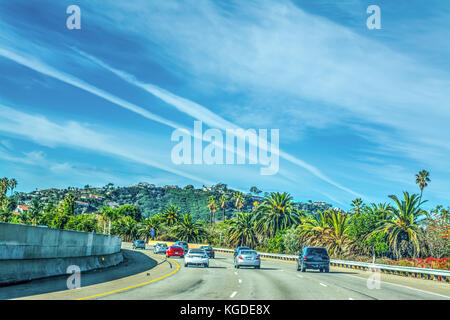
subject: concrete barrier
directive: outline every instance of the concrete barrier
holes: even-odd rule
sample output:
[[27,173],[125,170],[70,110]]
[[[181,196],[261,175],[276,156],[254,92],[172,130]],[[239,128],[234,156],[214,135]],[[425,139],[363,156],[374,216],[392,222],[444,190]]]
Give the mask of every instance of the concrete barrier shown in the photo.
[[68,265],[77,265],[81,271],[86,271],[116,265],[123,261],[121,251],[121,237],[74,231],[53,229],[16,224],[0,223],[0,284],[6,284],[24,281],[51,276],[66,274]]

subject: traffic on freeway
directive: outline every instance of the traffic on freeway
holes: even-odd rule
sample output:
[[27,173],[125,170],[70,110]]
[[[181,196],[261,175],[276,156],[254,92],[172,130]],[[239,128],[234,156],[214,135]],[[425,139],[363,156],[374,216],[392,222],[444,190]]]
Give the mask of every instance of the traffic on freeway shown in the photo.
[[[154,252],[154,246],[149,246],[145,249],[132,249],[132,243],[123,243],[123,251],[126,261],[118,266],[95,272],[81,273],[81,287],[76,290],[68,290],[66,286],[67,277],[63,276],[38,280],[11,286],[0,287],[0,299],[25,299],[54,300],[76,299],[150,300],[245,300],[249,299],[264,300],[450,300],[450,292],[448,283],[383,274],[379,275],[361,270],[330,267],[328,272],[322,272],[318,269],[308,267],[305,273],[298,270],[298,262],[260,258],[256,251],[249,249],[241,249],[235,258],[232,254],[216,252],[215,259],[209,259],[204,249],[191,248],[185,255],[182,248],[168,246],[168,251],[180,253],[168,257]],[[236,268],[236,259],[245,261]],[[252,267],[240,267],[246,265]],[[204,263],[208,264],[206,269]]]

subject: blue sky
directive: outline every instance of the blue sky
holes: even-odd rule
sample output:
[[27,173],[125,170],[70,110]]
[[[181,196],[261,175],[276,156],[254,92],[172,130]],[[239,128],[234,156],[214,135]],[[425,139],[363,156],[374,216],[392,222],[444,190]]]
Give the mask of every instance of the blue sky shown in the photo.
[[[428,207],[439,204],[450,205],[450,163],[450,1],[305,1],[99,1],[54,1],[0,0],[0,176],[15,177],[19,182],[17,190],[26,191],[44,188],[92,185],[101,186],[109,182],[119,185],[129,185],[142,181],[161,185],[170,184],[203,186],[222,182],[245,192],[254,185],[265,191],[289,191],[297,201],[325,201],[345,209],[358,196],[367,202],[386,202],[388,194],[400,194],[403,190],[419,192],[413,176],[421,169],[429,170],[432,181],[424,192]],[[169,138],[176,127],[192,129],[194,120],[202,120],[205,128],[280,129],[280,172],[271,176],[260,175],[258,165],[175,165],[169,156],[175,144]],[[81,7],[81,30],[68,30],[66,8],[74,3]],[[381,8],[381,30],[368,30],[366,8],[373,3]]]

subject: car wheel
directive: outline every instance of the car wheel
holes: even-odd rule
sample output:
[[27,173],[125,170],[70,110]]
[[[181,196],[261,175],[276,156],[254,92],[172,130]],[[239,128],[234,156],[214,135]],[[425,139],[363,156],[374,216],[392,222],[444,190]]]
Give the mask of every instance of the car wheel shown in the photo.
[[260,269],[260,266],[255,266],[255,269]]
[[307,267],[303,266],[303,263],[301,269],[302,272],[306,272],[306,268]]
[[236,268],[239,269],[239,265],[236,265]]
[[183,265],[186,267],[188,267],[188,264]]
[[210,267],[209,266],[209,265],[205,263],[204,266],[206,268]]
[[326,273],[329,273],[329,268],[328,266],[325,270]]

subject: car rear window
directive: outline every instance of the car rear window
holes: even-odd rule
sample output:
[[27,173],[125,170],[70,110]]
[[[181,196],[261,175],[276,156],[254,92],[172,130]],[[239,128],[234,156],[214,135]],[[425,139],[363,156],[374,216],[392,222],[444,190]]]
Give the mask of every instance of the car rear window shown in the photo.
[[257,252],[253,250],[243,250],[239,252],[242,254],[245,255],[257,255]]
[[204,250],[198,249],[193,249],[189,251],[189,253],[194,254],[203,254],[205,253]]
[[328,256],[327,250],[324,248],[308,248],[307,250],[307,254],[309,255],[313,255]]

